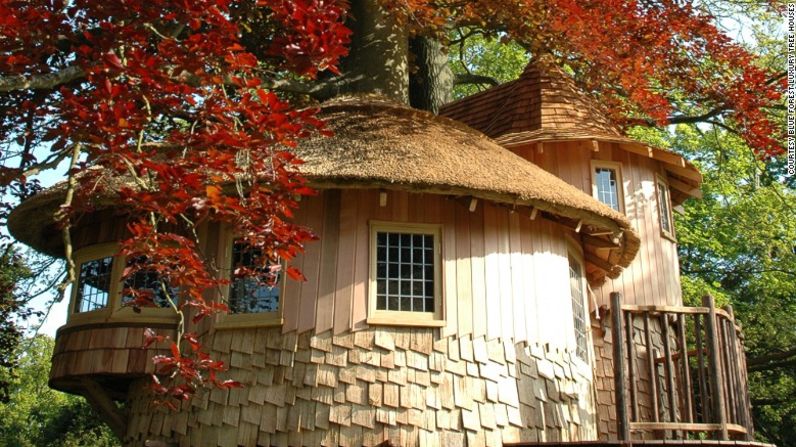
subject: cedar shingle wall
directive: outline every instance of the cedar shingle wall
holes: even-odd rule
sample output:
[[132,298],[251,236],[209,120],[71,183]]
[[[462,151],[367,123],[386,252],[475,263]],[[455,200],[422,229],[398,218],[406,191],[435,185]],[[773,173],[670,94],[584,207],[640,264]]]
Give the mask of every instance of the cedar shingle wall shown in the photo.
[[152,409],[145,383],[140,383],[130,391],[129,445],[142,445],[146,439],[167,439],[186,446],[323,445],[376,445],[387,439],[397,445],[456,445],[479,446],[524,441],[554,441],[595,439],[590,380],[577,371],[570,354],[507,340],[461,337],[439,337],[437,329],[378,328],[333,336],[331,330],[320,334],[281,334],[278,328],[218,331],[211,343],[214,354],[232,365],[228,376],[245,384],[244,389],[206,391],[175,413]]

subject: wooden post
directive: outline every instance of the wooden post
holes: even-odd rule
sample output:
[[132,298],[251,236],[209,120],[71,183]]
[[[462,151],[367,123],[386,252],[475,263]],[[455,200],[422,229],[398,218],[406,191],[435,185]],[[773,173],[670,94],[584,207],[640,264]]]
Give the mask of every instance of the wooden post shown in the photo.
[[612,334],[614,366],[614,374],[615,396],[617,411],[617,431],[620,442],[630,440],[630,431],[627,407],[628,395],[627,397],[625,370],[625,360],[626,356],[623,335],[623,323],[621,303],[622,299],[621,293],[613,292],[610,295],[611,302],[612,322]]
[[720,424],[721,428],[716,434],[720,440],[729,440],[723,390],[724,386],[719,363],[719,345],[717,329],[717,322],[715,304],[713,297],[710,294],[703,296],[703,306],[708,308],[706,327],[706,335],[708,348],[709,366],[709,371],[711,378],[711,390],[713,407],[712,412],[716,423]]
[[707,422],[711,420],[711,409],[708,398],[709,394],[707,390],[707,380],[705,372],[706,367],[705,362],[705,358],[703,338],[702,315],[698,314],[695,317],[696,352],[697,350],[697,368],[700,392],[699,395],[701,403],[702,413],[702,420],[699,422]]
[[650,329],[650,320],[648,312],[644,312],[643,320],[644,324],[645,338],[648,362],[648,367],[650,375],[650,392],[652,396],[652,406],[653,422],[659,422],[658,387],[657,389],[658,375],[653,348],[652,335]]
[[637,381],[638,379],[635,366],[636,355],[634,335],[634,315],[628,311],[627,316],[626,337],[627,341],[628,369],[628,374],[630,390],[631,420],[633,422],[639,422],[637,395]]
[[126,419],[120,410],[113,401],[105,389],[104,389],[94,380],[84,377],[79,380],[83,390],[83,395],[89,404],[109,426],[119,440],[124,440],[126,435],[127,429]]
[[684,383],[683,390],[685,412],[684,417],[686,422],[693,423],[692,386],[690,372],[690,367],[686,335],[687,325],[684,314],[677,314],[677,325],[679,342],[681,349],[681,358],[682,362]]
[[[667,398],[669,414],[669,422],[678,422],[678,410],[675,395],[675,383],[673,366],[670,343],[669,321],[667,313],[661,313],[659,319],[662,326],[662,341],[664,352],[664,369],[666,384]],[[671,432],[675,438],[678,436],[678,431]]]
[[751,440],[753,431],[749,406],[748,382],[745,376],[745,364],[744,353],[736,331],[736,324],[734,312],[732,306],[728,304],[724,307],[730,316],[728,326],[731,349],[733,372],[733,376],[735,380],[736,392],[736,402],[739,421],[736,422],[747,428],[746,440]]

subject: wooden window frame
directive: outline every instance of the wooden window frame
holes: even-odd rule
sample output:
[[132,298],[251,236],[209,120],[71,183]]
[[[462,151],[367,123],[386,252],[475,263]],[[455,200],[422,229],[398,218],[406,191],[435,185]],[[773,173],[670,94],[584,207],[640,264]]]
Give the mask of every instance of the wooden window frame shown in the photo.
[[[215,316],[215,328],[220,329],[226,329],[260,327],[275,327],[282,326],[284,322],[284,297],[286,276],[283,271],[280,275],[278,287],[280,288],[278,311],[273,312],[241,313],[222,312]],[[233,232],[226,228],[221,230],[220,245],[217,256],[217,264],[220,268],[219,275],[224,279],[230,279],[231,273],[229,267],[232,257],[233,246],[236,236]],[[221,287],[219,299],[227,303],[231,289],[231,282]]]
[[[579,372],[586,377],[590,376],[592,371],[591,367],[593,343],[591,332],[591,317],[588,287],[588,282],[586,276],[585,261],[582,247],[573,240],[575,238],[567,238],[567,277],[569,280],[570,259],[574,259],[579,265],[581,270],[581,285],[583,293],[583,318],[585,327],[586,345],[586,358],[581,358],[577,353],[577,334],[575,328],[575,321],[574,308],[572,315],[573,353],[572,358]],[[572,301],[571,290],[568,286],[570,305]]]
[[610,206],[601,201],[600,201],[598,191],[595,172],[597,168],[609,169],[614,171],[616,175],[617,191],[617,195],[619,208],[618,212],[625,214],[626,210],[625,201],[625,192],[623,175],[622,170],[622,164],[619,162],[603,160],[598,160],[592,159],[590,164],[591,168],[590,172],[592,188],[592,196],[601,203],[610,208]]
[[[446,325],[443,312],[444,306],[442,260],[442,225],[438,224],[410,223],[381,221],[371,220],[369,224],[369,256],[368,303],[368,315],[365,323],[369,325],[430,327],[442,327]],[[434,239],[434,312],[427,312],[379,310],[376,305],[377,276],[376,272],[377,262],[377,232],[388,232],[418,234],[432,234]]]
[[178,317],[172,309],[168,308],[144,307],[140,308],[140,312],[135,312],[131,306],[122,306],[122,275],[127,261],[125,256],[119,255],[119,245],[115,243],[106,243],[86,247],[76,250],[73,257],[77,270],[85,262],[106,257],[113,257],[113,263],[111,269],[111,282],[108,293],[108,302],[106,306],[100,309],[84,312],[76,312],[79,273],[71,289],[69,308],[66,326],[71,326],[105,322],[122,323],[127,322],[136,323],[140,322],[157,323],[172,323],[177,321]]
[[[671,189],[665,178],[661,174],[656,174],[656,200],[658,207],[658,223],[663,237],[673,242],[677,242],[675,231],[673,209],[671,199]],[[662,216],[665,211],[668,217],[670,229],[669,232],[663,228],[662,220]],[[661,189],[665,189],[667,202],[665,204],[661,202]]]

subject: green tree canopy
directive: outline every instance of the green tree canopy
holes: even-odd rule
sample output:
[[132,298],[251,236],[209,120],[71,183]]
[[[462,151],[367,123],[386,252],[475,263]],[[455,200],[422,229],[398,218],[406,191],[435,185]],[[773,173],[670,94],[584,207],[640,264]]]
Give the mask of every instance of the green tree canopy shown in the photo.
[[39,335],[33,338],[24,340],[16,351],[19,361],[17,374],[10,381],[10,400],[6,403],[0,403],[0,447],[109,447],[121,445],[82,397],[66,394],[49,388],[48,383],[50,364],[54,343],[53,339],[44,335]]

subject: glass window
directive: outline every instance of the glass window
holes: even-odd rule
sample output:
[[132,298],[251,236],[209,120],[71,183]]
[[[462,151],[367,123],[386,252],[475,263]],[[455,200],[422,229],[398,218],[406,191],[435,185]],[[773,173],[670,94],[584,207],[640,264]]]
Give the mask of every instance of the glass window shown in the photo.
[[596,198],[617,211],[621,211],[620,198],[621,191],[620,190],[617,170],[612,168],[597,166],[594,170],[595,179],[594,179]]
[[[279,308],[280,291],[279,284],[280,277],[278,265],[271,265],[267,267],[259,267],[263,264],[262,251],[242,241],[235,241],[233,245],[231,263],[232,276],[230,289],[229,304],[230,313],[250,313],[277,312]],[[236,276],[239,268],[248,268],[253,270],[259,275],[255,276]]]
[[376,310],[411,312],[435,312],[435,254],[435,235],[422,233],[376,231]]
[[[143,269],[136,272],[125,280],[123,285],[123,289],[135,289],[138,293],[150,296],[155,306],[160,307],[170,307],[169,301],[161,283],[160,275],[155,270]],[[168,287],[167,291],[170,298],[176,302],[178,298],[178,290],[175,288]],[[145,258],[140,257],[127,260],[127,265],[129,266],[145,262]],[[127,294],[122,298],[123,304],[127,304],[132,300],[132,296]]]
[[587,333],[585,299],[586,297],[584,287],[582,264],[570,254],[569,259],[569,270],[572,307],[576,346],[576,353],[579,358],[587,361]]
[[80,264],[79,268],[77,288],[76,312],[88,312],[106,307],[108,304],[108,300],[111,283],[113,260],[112,256],[87,261]]
[[661,229],[663,233],[673,237],[674,233],[671,206],[670,192],[667,184],[659,180],[658,183],[658,203]]

